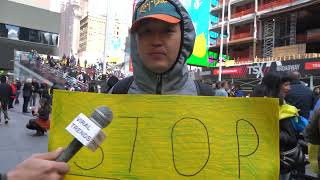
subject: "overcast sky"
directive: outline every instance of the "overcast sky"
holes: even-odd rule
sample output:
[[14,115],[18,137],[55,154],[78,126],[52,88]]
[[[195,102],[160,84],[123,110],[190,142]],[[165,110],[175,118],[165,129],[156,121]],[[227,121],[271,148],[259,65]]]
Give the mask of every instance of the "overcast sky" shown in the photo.
[[[112,8],[109,8],[111,9],[113,15],[115,13],[120,16],[131,16],[133,3],[133,0],[108,0]],[[92,13],[102,15],[106,15],[107,0],[89,0],[89,11]],[[51,10],[55,11],[59,11],[60,9],[60,5],[62,2],[66,2],[69,0],[47,0],[50,1],[51,6]],[[43,1],[47,1],[45,0],[40,0]],[[37,0],[32,0],[35,1]]]

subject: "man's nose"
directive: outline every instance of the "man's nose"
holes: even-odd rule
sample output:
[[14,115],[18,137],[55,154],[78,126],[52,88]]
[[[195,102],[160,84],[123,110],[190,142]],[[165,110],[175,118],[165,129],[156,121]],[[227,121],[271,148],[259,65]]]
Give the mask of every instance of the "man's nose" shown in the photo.
[[161,34],[159,33],[153,33],[152,40],[151,44],[152,42],[152,46],[161,46],[162,45],[162,41]]

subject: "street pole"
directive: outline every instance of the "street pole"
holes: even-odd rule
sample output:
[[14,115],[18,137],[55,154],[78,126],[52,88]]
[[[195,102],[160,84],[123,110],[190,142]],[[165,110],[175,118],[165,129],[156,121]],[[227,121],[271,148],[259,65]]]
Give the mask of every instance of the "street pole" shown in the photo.
[[108,27],[109,22],[108,17],[110,13],[110,2],[111,1],[107,0],[106,7],[107,5],[106,10],[106,16],[105,31],[105,39],[104,46],[103,59],[102,61],[103,65],[102,70],[102,74],[106,75],[106,59],[108,56],[107,57],[108,45],[108,29],[109,25]]
[[253,44],[253,60],[255,63],[256,57],[256,53],[257,37],[257,20],[258,4],[258,0],[255,0],[255,9],[254,24],[254,33],[253,37],[254,35]]
[[225,15],[224,17],[225,11],[225,0],[223,0],[222,15],[221,31],[220,36],[220,47],[219,62],[219,78],[218,78],[220,82],[222,80],[221,75],[222,77],[222,70],[223,54],[223,47],[224,31],[224,21]]

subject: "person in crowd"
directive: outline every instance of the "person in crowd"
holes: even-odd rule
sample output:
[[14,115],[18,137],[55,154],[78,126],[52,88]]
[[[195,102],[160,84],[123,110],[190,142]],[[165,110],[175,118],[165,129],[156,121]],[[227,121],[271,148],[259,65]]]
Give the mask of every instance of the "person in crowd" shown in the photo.
[[[169,94],[192,95],[204,95],[201,90],[206,89],[206,95],[213,95],[211,87],[192,80],[188,72],[186,61],[190,56],[192,52],[195,40],[195,30],[191,19],[188,13],[182,5],[179,0],[165,1],[161,1],[157,2],[148,0],[146,1],[140,1],[135,8],[132,26],[130,30],[131,44],[131,54],[133,65],[133,76],[124,79],[118,82],[110,91],[110,93],[119,94],[129,93],[130,94]],[[146,8],[149,3],[151,8]]]
[[[306,128],[305,127],[304,134],[305,140],[310,143],[316,145],[320,145],[320,109],[318,109],[311,115],[310,120],[310,122]],[[320,148],[319,151],[319,156],[318,154],[319,159],[318,162],[320,159]],[[319,164],[320,166],[320,161]]]
[[50,128],[50,119],[51,107],[48,100],[45,98],[43,98],[39,100],[40,105],[39,109],[34,108],[32,111],[32,115],[37,117],[34,119],[29,120],[29,122],[26,126],[26,128],[33,130],[36,130],[36,136],[43,136],[46,131]]
[[46,83],[42,83],[41,85],[41,89],[40,98],[45,98],[49,100],[50,99],[49,90],[49,85]]
[[312,91],[307,87],[301,83],[300,78],[301,80],[301,76],[299,72],[295,71],[289,73],[290,78],[292,79],[289,92],[285,99],[287,103],[294,106],[299,109],[300,109],[299,114],[307,119],[309,118],[310,111],[312,110],[315,103],[315,98]]
[[[286,104],[284,99],[288,94],[290,90],[290,83],[292,79],[287,75],[281,75],[277,73],[271,72],[263,77],[261,84],[257,85],[252,94],[251,97],[266,97],[279,98],[280,112],[279,110],[280,126],[280,152],[281,156],[280,161],[280,180],[288,180],[291,175],[291,171],[296,170],[300,170],[304,168],[304,160],[303,150],[298,144],[299,138],[298,140],[299,133],[295,130],[291,121],[291,118],[295,116],[298,111],[295,107],[290,105]],[[292,114],[288,115],[288,109],[293,110]],[[286,112],[285,114],[282,112]]]
[[11,92],[10,98],[8,106],[9,109],[13,108],[13,103],[16,97],[16,82],[14,81],[12,81],[10,85],[12,91]]
[[9,84],[7,83],[8,81],[6,76],[1,76],[0,81],[0,114],[0,123],[1,121],[1,111],[3,112],[5,121],[5,124],[7,124],[9,120],[10,119],[7,111],[9,102],[10,101],[10,97],[12,94],[12,90]]
[[85,60],[84,63],[85,68],[87,68],[87,60]]
[[90,82],[88,86],[90,86],[88,88],[88,92],[97,92],[97,90],[96,83],[94,82]]
[[32,79],[32,94],[31,98],[30,105],[31,106],[35,107],[39,98],[39,94],[40,86],[36,79]]
[[317,101],[319,99],[320,95],[320,87],[318,86],[314,88],[313,91],[314,95]]
[[70,58],[68,56],[66,59],[66,64],[65,64],[68,68],[70,65]]
[[227,97],[228,95],[227,91],[226,90],[227,85],[227,81],[223,81],[221,82],[217,82],[216,85],[215,96],[223,96]]
[[0,179],[3,180],[56,180],[60,180],[64,178],[64,177],[70,169],[69,165],[67,163],[63,162],[57,162],[55,161],[63,151],[63,148],[59,148],[54,151],[46,153],[39,154],[35,154],[25,160],[19,164],[13,169],[10,170],[6,173],[0,173]]
[[29,102],[32,95],[32,90],[33,92],[32,85],[32,81],[29,77],[24,84],[23,89],[23,96],[24,100],[23,105],[23,113],[29,113],[28,108]]
[[320,87],[315,87],[313,91],[314,95],[316,102],[315,100],[315,104],[313,108],[313,109],[310,114],[310,118],[312,116],[314,112],[320,108],[320,97],[319,99],[320,95]]
[[33,50],[30,51],[32,52],[29,52],[28,57],[29,63],[30,65],[33,60]]
[[16,95],[15,104],[19,104],[19,98],[21,91],[21,89],[22,85],[19,79],[17,77],[16,82]]
[[99,83],[100,87],[100,92],[103,93],[108,93],[109,92],[111,88],[108,88],[107,81],[107,74],[106,76],[105,74],[101,76],[100,85]]
[[234,96],[237,97],[245,97],[245,94],[241,88],[241,87],[238,83],[236,86],[235,84],[234,91]]
[[112,75],[110,75],[107,81],[107,92],[110,91],[110,90],[119,80],[116,76]]

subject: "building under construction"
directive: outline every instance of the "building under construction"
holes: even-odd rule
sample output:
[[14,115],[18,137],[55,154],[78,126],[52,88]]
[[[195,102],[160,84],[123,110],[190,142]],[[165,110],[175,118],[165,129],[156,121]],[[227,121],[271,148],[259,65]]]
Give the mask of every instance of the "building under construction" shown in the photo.
[[320,0],[211,0],[211,14],[210,43],[209,50],[213,52],[220,52],[220,48],[224,54],[228,55],[238,64],[251,62],[272,61],[284,58],[293,58],[299,56],[304,56],[309,57],[313,55],[317,56],[320,52]]
[[223,79],[231,81],[250,91],[261,79],[268,72],[277,72],[298,71],[302,74],[302,79],[312,88],[320,85],[320,25],[319,21],[320,17],[320,0],[211,0],[209,36],[210,34],[209,51],[220,54],[219,59],[223,60],[227,57],[221,71],[217,67],[213,68],[207,67],[202,70],[201,78],[209,83],[213,83],[217,80]]

